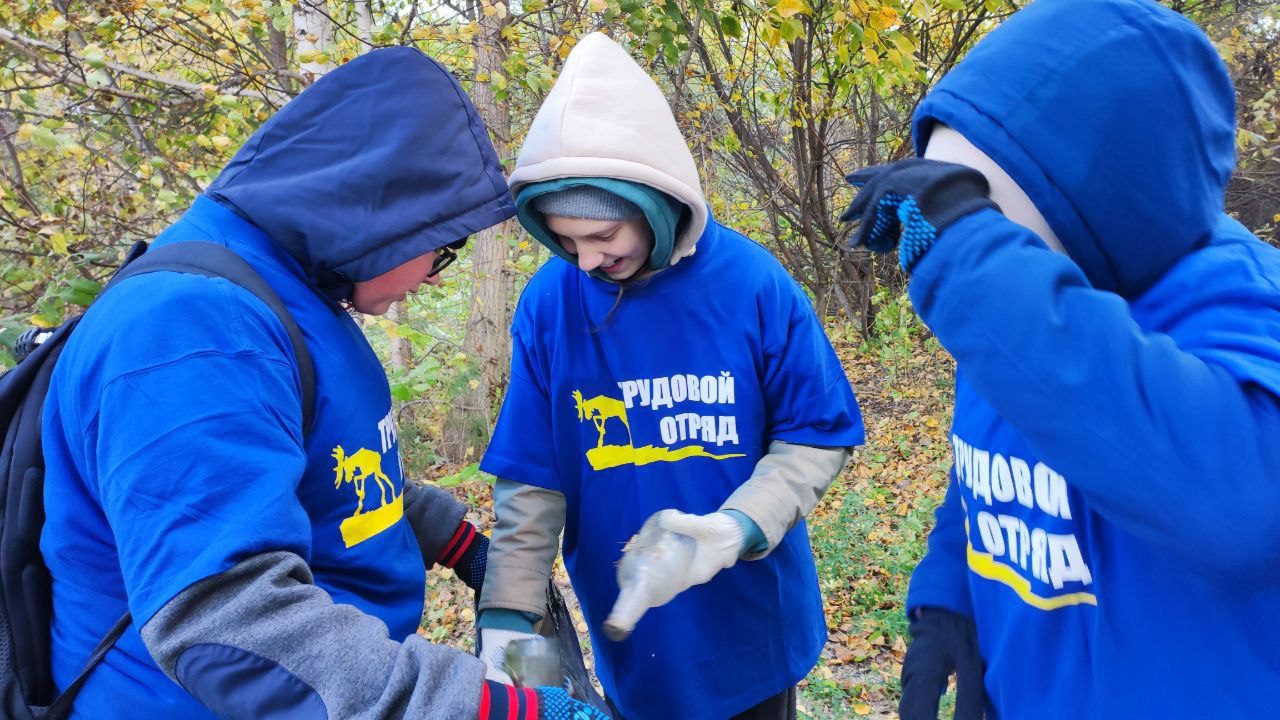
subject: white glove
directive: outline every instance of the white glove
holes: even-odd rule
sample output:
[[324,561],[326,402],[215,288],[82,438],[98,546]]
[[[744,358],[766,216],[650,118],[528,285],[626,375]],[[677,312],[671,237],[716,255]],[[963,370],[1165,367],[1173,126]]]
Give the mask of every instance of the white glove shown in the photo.
[[664,605],[690,587],[707,582],[720,571],[735,564],[742,553],[745,531],[739,521],[729,514],[718,512],[707,515],[693,515],[666,508],[648,518],[625,552],[618,569],[620,593],[604,625],[605,634],[616,642],[625,640],[648,609]]
[[479,656],[486,666],[486,679],[510,685],[515,684],[504,669],[506,650],[509,643],[515,640],[538,637],[532,633],[493,628],[480,628],[480,649]]
[[708,582],[720,571],[734,565],[741,556],[745,533],[741,524],[731,516],[720,511],[706,515],[692,515],[672,509],[656,512],[657,525],[662,529],[691,538],[695,543],[694,555],[691,561],[667,588],[672,592],[667,601],[690,587]]

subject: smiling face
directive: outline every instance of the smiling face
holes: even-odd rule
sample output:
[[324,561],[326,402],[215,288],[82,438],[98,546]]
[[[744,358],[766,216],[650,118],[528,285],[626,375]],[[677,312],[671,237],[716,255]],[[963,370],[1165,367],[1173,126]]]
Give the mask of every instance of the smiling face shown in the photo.
[[621,220],[600,220],[550,215],[545,216],[547,227],[568,253],[576,257],[579,268],[585,272],[599,270],[615,280],[622,280],[632,277],[644,268],[654,247],[652,230],[644,217]]
[[432,251],[408,261],[380,275],[368,280],[355,282],[351,305],[362,314],[379,315],[386,313],[392,303],[404,300],[409,293],[414,292],[423,284],[435,286],[442,284],[441,276],[428,277],[438,253]]

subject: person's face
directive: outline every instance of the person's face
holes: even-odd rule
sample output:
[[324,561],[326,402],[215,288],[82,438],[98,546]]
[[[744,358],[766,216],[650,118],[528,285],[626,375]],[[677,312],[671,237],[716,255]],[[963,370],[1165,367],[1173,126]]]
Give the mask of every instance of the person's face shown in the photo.
[[600,270],[615,280],[622,280],[633,276],[644,267],[653,249],[654,243],[651,229],[646,219],[641,217],[624,220],[597,220],[548,215],[545,218],[548,228],[569,254],[576,256],[579,268],[585,272]]
[[430,275],[439,252],[432,251],[408,261],[380,275],[368,280],[355,282],[352,302],[353,308],[364,314],[379,315],[386,313],[392,303],[405,300],[408,294],[417,290],[423,284],[435,286],[442,284],[441,275]]

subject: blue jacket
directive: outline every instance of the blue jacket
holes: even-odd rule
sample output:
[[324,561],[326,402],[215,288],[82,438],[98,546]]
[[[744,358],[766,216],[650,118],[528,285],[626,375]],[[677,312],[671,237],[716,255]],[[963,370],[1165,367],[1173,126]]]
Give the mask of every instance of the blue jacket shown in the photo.
[[[484,126],[449,73],[416,50],[400,48],[371,52],[322,78],[265,123],[185,215],[157,238],[156,245],[193,239],[225,245],[245,259],[279,295],[301,329],[316,368],[315,420],[309,436],[302,436],[299,382],[289,340],[275,316],[256,298],[226,281],[169,273],[143,275],[114,288],[88,310],[57,365],[44,416],[47,523],[41,546],[54,580],[53,665],[59,687],[73,678],[102,634],[128,608],[135,623],[88,681],[76,704],[77,718],[214,717],[160,671],[138,631],[182,591],[257,554],[285,551],[305,559],[317,587],[385,624],[380,636],[398,642],[417,631],[423,608],[424,560],[405,516],[403,480],[390,394],[383,367],[356,324],[334,301],[349,296],[352,281],[368,279],[515,214]],[[219,679],[182,678],[186,688],[208,700]],[[225,717],[253,704],[230,696],[212,710]],[[229,696],[246,687],[233,681]]]
[[994,159],[1026,191],[1065,246],[1069,259],[991,209],[976,213],[947,228],[915,269],[909,292],[920,314],[957,361],[952,480],[925,557],[912,579],[907,608],[942,606],[976,619],[989,706],[1001,718],[1272,717],[1280,699],[1280,628],[1271,617],[1280,605],[1280,256],[1223,213],[1224,192],[1234,164],[1234,105],[1231,84],[1213,46],[1191,22],[1151,1],[1038,0],[990,34],[920,105],[914,122],[918,150],[937,121],[954,128]]

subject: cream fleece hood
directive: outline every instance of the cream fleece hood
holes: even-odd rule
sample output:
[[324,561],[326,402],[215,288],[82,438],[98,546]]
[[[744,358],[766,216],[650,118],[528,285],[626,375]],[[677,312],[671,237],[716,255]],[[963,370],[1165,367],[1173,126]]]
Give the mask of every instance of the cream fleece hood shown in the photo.
[[571,51],[559,77],[535,117],[508,182],[514,194],[530,183],[573,177],[607,177],[642,183],[672,196],[690,208],[691,219],[675,239],[670,265],[691,254],[708,221],[708,212],[695,162],[660,88],[620,45],[600,32],[583,37]]

